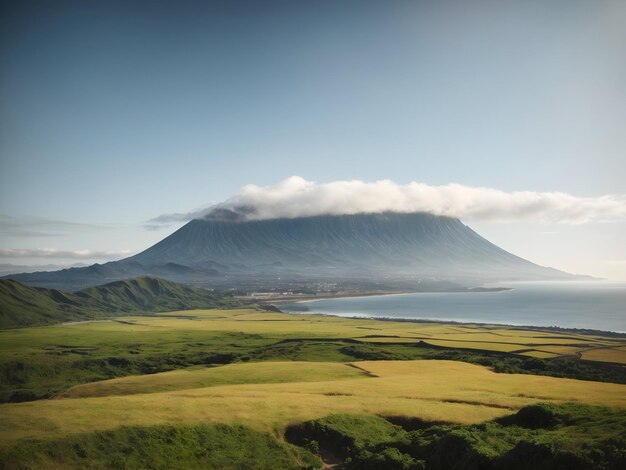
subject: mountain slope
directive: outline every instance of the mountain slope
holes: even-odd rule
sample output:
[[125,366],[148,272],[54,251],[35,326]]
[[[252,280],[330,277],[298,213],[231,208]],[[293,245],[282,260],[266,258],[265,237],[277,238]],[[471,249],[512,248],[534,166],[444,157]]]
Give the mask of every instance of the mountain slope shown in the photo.
[[48,324],[63,321],[79,321],[89,318],[92,312],[80,304],[72,295],[53,289],[36,288],[28,287],[14,280],[0,280],[0,328],[11,328],[27,326]]
[[30,285],[75,289],[108,281],[142,275],[158,276],[180,282],[237,287],[253,279],[258,286],[275,284],[277,279],[327,281],[357,280],[407,286],[425,280],[450,281],[466,285],[497,281],[520,280],[571,279],[572,275],[537,265],[505,251],[483,238],[457,219],[426,214],[381,213],[242,221],[214,218],[193,220],[155,245],[136,255],[117,262],[59,271],[14,275],[13,278]]
[[117,313],[150,312],[179,310],[197,308],[210,308],[235,305],[232,298],[221,293],[188,287],[162,279],[143,277],[141,278],[119,281],[100,286],[88,288],[74,293],[68,293],[53,289],[28,287],[14,280],[0,280],[0,328],[11,328],[56,323],[66,321],[78,321],[107,316]]
[[199,269],[211,268],[220,271],[242,272],[272,275],[288,274],[315,277],[341,277],[416,278],[433,277],[445,279],[479,279],[486,280],[568,278],[566,273],[536,265],[503,250],[481,237],[457,219],[426,214],[384,213],[236,222],[223,220],[194,220],[152,247],[126,260],[148,266],[158,263],[173,262]]
[[224,294],[191,287],[161,279],[149,277],[142,277],[134,279],[117,281],[100,286],[87,288],[74,293],[74,297],[84,304],[105,312],[125,312],[142,311],[146,312],[159,311],[168,311],[223,306],[229,304],[226,300]]

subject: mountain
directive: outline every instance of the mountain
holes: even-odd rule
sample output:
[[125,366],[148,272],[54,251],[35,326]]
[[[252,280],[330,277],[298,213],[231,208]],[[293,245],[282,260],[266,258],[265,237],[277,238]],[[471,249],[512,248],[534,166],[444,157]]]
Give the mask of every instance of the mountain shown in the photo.
[[0,328],[11,328],[56,323],[64,321],[79,321],[108,316],[112,314],[126,314],[136,312],[152,312],[182,310],[196,308],[211,308],[235,305],[232,297],[216,292],[184,286],[167,280],[148,277],[119,281],[70,293],[52,289],[28,287],[14,280],[0,280]]
[[11,277],[29,284],[69,288],[94,284],[105,279],[118,279],[145,274],[156,275],[181,282],[204,283],[237,286],[255,281],[260,285],[269,285],[279,280],[356,281],[413,284],[427,280],[445,280],[463,284],[513,280],[569,279],[574,276],[557,270],[540,266],[509,253],[486,240],[457,219],[426,214],[381,213],[377,214],[334,215],[264,220],[240,220],[234,217],[214,217],[192,220],[177,231],[143,252],[120,261],[47,273],[20,274]]

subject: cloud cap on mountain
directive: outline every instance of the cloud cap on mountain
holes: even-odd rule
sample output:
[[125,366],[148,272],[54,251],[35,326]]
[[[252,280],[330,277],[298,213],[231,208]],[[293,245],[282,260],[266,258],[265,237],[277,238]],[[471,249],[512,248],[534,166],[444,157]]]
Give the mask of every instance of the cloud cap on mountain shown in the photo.
[[367,213],[396,212],[403,213],[426,213],[477,221],[512,221],[525,220],[567,223],[580,223],[621,219],[626,217],[626,195],[606,195],[595,197],[579,197],[561,192],[544,192],[524,191],[508,192],[491,188],[466,186],[454,183],[437,186],[414,182],[402,185],[389,180],[366,182],[355,180],[316,183],[297,176],[292,176],[275,185],[269,186],[246,185],[237,194],[223,202],[212,206],[203,213],[193,216],[211,219],[235,221]]

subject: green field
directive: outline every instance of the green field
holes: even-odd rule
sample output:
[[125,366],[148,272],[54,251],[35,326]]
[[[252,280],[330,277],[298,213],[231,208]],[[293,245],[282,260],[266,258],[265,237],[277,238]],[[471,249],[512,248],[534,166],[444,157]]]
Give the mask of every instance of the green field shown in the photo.
[[[142,454],[133,449],[133,442],[148,449],[175,446],[175,450],[154,452],[154,468],[168,468],[173,454],[182,462],[195,462],[213,468],[239,468],[242,452],[234,435],[262,447],[268,462],[283,462],[275,468],[315,467],[319,462],[314,454],[330,452],[317,442],[303,448],[284,443],[284,436],[300,425],[333,416],[383,417],[383,421],[430,427],[437,423],[447,423],[455,433],[469,433],[472,425],[502,419],[537,403],[575,403],[577,413],[601,414],[596,407],[621,424],[602,423],[602,439],[622,439],[626,417],[626,375],[622,364],[626,341],[620,337],[473,325],[399,322],[260,312],[254,309],[180,311],[148,316],[128,316],[107,320],[0,331],[0,364],[2,375],[0,415],[0,456],[9,468],[51,468],[80,468],[88,461],[95,468],[109,468],[126,455],[129,462],[141,462]],[[424,449],[410,453],[403,446],[414,437],[395,433],[388,451],[390,460],[409,455],[414,469],[428,461]],[[494,423],[488,432],[515,434],[496,454],[503,459],[529,436]],[[342,457],[367,466],[369,453],[378,443],[366,442]],[[221,454],[189,450],[190,441],[207,440],[225,451]],[[545,435],[552,446],[566,446],[550,439],[566,440],[566,432]],[[599,358],[585,362],[585,353]],[[484,437],[492,447],[495,436]]]
[[[305,369],[300,362],[253,364],[237,364],[202,370],[184,371],[188,375],[198,377],[197,381],[168,373],[145,377],[146,383],[136,377],[80,386],[69,390],[67,398],[1,405],[0,441],[7,442],[27,437],[54,436],[105,429],[113,429],[122,425],[157,425],[179,423],[240,423],[280,436],[288,425],[338,412],[350,412],[388,416],[403,416],[437,422],[476,423],[508,414],[526,405],[538,402],[577,402],[626,408],[626,389],[624,385],[512,374],[497,374],[481,366],[453,361],[363,361],[346,365],[340,364],[310,363]],[[303,377],[305,371],[312,371],[319,365],[320,371],[309,377]],[[255,366],[260,370],[252,376],[247,375]],[[151,384],[155,390],[172,389],[146,393]]]
[[125,377],[75,386],[59,394],[54,398],[77,398],[161,392],[230,385],[302,382],[317,382],[368,377],[367,372],[349,364],[329,362],[263,362],[261,363],[245,363],[231,364],[217,367],[197,366],[155,374]]
[[[13,402],[52,397],[75,385],[123,376],[162,372],[191,366],[252,361],[285,360],[346,362],[360,360],[455,359],[489,366],[500,372],[529,373],[592,380],[626,383],[626,369],[618,365],[606,365],[602,362],[623,363],[626,351],[624,338],[483,326],[468,326],[352,319],[309,315],[294,315],[262,312],[252,309],[233,310],[202,310],[173,312],[149,316],[121,317],[106,321],[96,321],[0,331],[0,402]],[[575,351],[581,351],[582,360],[589,357],[603,361],[581,361]],[[549,361],[560,356],[571,360]]]

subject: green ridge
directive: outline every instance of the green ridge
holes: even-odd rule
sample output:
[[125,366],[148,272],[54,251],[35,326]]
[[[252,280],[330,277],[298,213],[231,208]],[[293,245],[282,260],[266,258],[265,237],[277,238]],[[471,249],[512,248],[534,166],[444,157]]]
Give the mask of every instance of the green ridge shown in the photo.
[[13,280],[0,280],[0,329],[42,325],[69,321],[78,321],[101,318],[117,314],[169,311],[234,306],[236,302],[228,295],[222,292],[212,291],[185,286],[174,282],[152,277],[139,278],[112,282],[101,286],[91,287],[72,293],[52,289],[29,287]]

